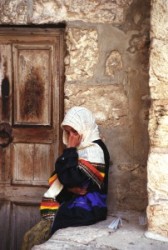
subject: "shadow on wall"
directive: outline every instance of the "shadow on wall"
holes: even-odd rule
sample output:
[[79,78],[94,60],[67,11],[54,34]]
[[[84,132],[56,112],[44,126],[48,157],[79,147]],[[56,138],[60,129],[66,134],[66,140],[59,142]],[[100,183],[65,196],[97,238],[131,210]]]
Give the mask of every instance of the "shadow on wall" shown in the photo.
[[[127,98],[127,102],[123,106],[122,110],[127,110],[117,117],[118,121],[125,117],[124,122],[118,126],[115,124],[108,127],[101,125],[101,131],[104,136],[112,158],[113,164],[110,169],[109,178],[109,196],[108,200],[109,206],[109,214],[119,210],[128,210],[145,211],[148,202],[147,191],[147,162],[149,150],[149,137],[148,132],[149,110],[151,105],[149,87],[149,60],[150,38],[150,1],[148,0],[142,2],[137,0],[133,2],[128,11],[125,22],[122,26],[116,28],[119,30],[114,34],[124,33],[125,40],[119,40],[120,36],[114,38],[113,34],[114,28],[111,29],[113,40],[115,40],[115,50],[120,52],[122,61],[121,75],[124,71],[125,78],[121,80],[124,92]],[[113,106],[110,108],[113,110]]]

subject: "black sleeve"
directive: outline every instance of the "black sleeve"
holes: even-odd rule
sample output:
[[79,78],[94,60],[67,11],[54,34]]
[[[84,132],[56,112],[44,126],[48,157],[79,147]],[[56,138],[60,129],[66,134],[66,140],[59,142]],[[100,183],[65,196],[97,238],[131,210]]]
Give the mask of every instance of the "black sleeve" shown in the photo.
[[58,176],[58,178],[63,185],[67,187],[80,187],[86,183],[89,179],[89,177],[85,175],[85,173],[80,170],[77,166],[78,166],[78,156],[77,149],[75,148],[68,148],[64,150],[62,155],[58,158],[55,164],[55,171]]
[[110,155],[108,150],[106,146],[102,140],[100,138],[99,140],[95,140],[94,143],[97,143],[102,149],[104,153],[105,165],[106,165],[105,172],[104,184],[103,191],[106,193],[108,193],[108,175],[109,169],[110,159]]

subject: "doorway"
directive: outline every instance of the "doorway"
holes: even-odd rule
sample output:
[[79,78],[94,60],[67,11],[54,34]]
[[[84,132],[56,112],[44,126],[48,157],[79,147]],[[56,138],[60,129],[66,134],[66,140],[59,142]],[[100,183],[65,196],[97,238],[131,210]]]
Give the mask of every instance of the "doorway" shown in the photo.
[[40,220],[39,205],[41,198],[47,187],[47,180],[54,168],[54,162],[59,153],[60,147],[60,131],[59,127],[63,112],[63,68],[64,46],[64,28],[25,28],[23,27],[9,28],[4,27],[0,29],[0,135],[0,219],[1,223],[0,228],[0,235],[1,249],[5,250],[9,249],[16,250],[20,249],[21,244],[24,233],[36,223]]

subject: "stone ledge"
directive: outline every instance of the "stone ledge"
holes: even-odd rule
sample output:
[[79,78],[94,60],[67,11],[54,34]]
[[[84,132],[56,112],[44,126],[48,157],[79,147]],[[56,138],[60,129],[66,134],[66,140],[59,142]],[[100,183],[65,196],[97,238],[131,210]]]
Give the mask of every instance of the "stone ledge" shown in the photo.
[[168,238],[160,235],[159,234],[148,231],[146,233],[145,231],[145,236],[150,239],[158,240],[159,241],[168,242]]
[[110,226],[109,225],[115,217],[110,215],[107,220],[98,223],[90,226],[78,227],[62,229],[57,231],[46,243],[33,247],[32,250],[66,250],[64,249],[73,250],[93,250],[97,249],[101,250],[105,249],[118,250],[139,250],[143,249],[154,250],[159,249],[164,250],[168,250],[168,242],[162,242],[152,239],[147,239],[145,236],[146,226],[140,225],[139,222],[139,216],[140,214],[132,212],[133,213],[121,213],[116,215],[121,217],[123,223],[121,227],[115,231],[107,227]]

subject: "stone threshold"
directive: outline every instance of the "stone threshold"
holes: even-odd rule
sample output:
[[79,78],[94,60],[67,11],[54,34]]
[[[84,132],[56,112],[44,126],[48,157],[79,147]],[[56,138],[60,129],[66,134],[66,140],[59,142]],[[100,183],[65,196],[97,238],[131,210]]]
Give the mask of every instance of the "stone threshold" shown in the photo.
[[[140,214],[136,212],[121,212],[114,214],[108,216],[107,220],[100,222],[90,226],[76,227],[71,227],[64,229],[58,230],[48,241],[43,244],[39,245],[33,247],[32,250],[69,250],[93,250],[97,249],[101,250],[105,249],[118,250],[140,250],[144,249],[151,250],[168,250],[168,242],[163,242],[158,240],[158,237],[148,238],[149,234],[147,231],[147,225],[143,225],[143,223],[140,223]],[[122,222],[115,231],[108,226],[117,218],[121,218]]]

